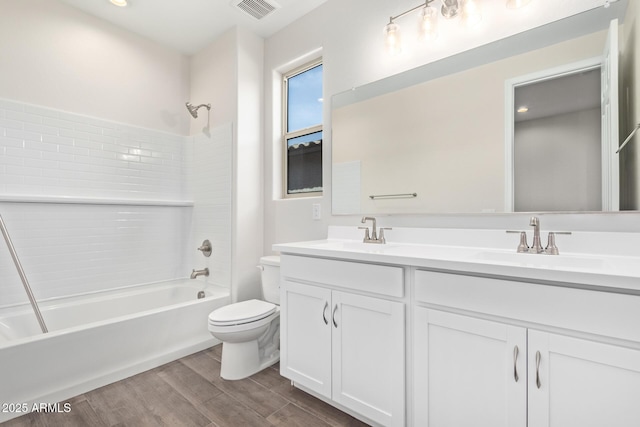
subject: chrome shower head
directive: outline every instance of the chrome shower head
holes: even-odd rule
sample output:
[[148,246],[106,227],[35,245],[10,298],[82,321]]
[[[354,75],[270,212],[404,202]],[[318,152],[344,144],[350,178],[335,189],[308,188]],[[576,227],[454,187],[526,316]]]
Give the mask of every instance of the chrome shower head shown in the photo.
[[202,107],[203,107],[207,108],[208,112],[211,108],[211,104],[202,104],[197,106],[193,106],[190,102],[186,102],[185,104],[189,112],[193,117],[193,118],[197,118],[198,116],[197,110]]

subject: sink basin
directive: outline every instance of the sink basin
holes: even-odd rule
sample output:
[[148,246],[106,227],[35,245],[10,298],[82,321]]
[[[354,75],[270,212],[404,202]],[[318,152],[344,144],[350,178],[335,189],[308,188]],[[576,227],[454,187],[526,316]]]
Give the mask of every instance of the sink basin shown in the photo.
[[312,245],[313,248],[330,250],[356,252],[379,253],[383,253],[392,248],[396,247],[398,245],[388,244],[381,244],[367,243],[355,241],[327,240]]
[[504,263],[528,267],[553,268],[588,270],[603,270],[611,268],[607,261],[597,257],[593,257],[570,255],[551,255],[510,252],[492,251],[482,251],[475,254],[474,258],[480,261],[484,261],[494,263]]

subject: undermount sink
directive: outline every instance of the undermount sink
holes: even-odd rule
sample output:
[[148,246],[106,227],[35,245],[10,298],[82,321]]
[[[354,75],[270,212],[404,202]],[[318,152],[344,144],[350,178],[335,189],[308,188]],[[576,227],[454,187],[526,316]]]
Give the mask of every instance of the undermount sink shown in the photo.
[[596,257],[589,257],[573,255],[553,255],[495,251],[482,251],[476,253],[474,257],[476,260],[497,263],[506,263],[516,265],[529,267],[552,268],[561,268],[587,270],[602,270],[610,267],[606,260]]
[[344,251],[362,252],[377,253],[381,253],[397,246],[392,244],[383,244],[367,243],[355,241],[328,240],[313,245],[314,248],[320,249]]

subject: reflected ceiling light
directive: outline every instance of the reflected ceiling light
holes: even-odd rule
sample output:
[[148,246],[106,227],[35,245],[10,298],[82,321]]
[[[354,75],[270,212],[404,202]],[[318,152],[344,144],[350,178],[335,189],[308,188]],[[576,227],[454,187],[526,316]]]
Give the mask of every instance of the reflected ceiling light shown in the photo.
[[111,3],[117,6],[121,7],[125,7],[128,5],[128,1],[126,0],[110,0]]
[[507,0],[506,3],[506,7],[510,9],[515,9],[520,8],[526,6],[529,2],[530,4],[531,0]]
[[525,113],[529,111],[528,107],[526,106],[522,106],[517,109],[518,114],[519,113]]

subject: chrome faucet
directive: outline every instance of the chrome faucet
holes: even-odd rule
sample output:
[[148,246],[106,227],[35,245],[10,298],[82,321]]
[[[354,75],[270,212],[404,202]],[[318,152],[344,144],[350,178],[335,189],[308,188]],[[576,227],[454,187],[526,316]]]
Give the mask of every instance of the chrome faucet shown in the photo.
[[209,269],[207,268],[205,268],[201,270],[197,270],[193,269],[191,275],[190,274],[190,279],[195,279],[199,276],[203,276],[208,277],[209,275]]
[[373,217],[362,217],[361,223],[365,224],[367,220],[368,221],[372,221],[372,230],[370,234],[368,226],[362,227],[357,228],[365,230],[365,235],[363,239],[363,243],[385,244],[386,240],[384,234],[384,230],[390,230],[393,228],[382,227],[379,229],[380,233],[378,236],[378,230],[376,227],[376,219]]
[[530,226],[534,227],[534,233],[532,246],[529,248],[529,252],[536,253],[540,253],[545,252],[541,244],[540,231],[540,222],[538,217],[530,217]]
[[507,233],[520,233],[520,241],[516,251],[519,253],[528,253],[541,254],[558,255],[559,251],[554,240],[556,235],[571,235],[571,232],[561,231],[550,231],[548,234],[548,240],[547,245],[544,249],[541,244],[540,227],[540,221],[538,217],[531,217],[529,225],[533,227],[533,242],[531,247],[528,247],[526,231],[516,231],[508,230]]

